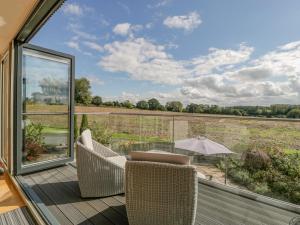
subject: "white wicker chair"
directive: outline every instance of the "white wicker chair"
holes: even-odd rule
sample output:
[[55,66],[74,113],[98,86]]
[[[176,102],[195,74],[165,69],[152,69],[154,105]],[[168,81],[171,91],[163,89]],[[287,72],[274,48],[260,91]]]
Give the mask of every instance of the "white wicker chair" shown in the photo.
[[166,163],[143,161],[127,161],[125,168],[126,173],[125,178],[126,182],[125,186],[126,206],[129,223],[131,225],[193,225],[195,222],[197,204],[198,188],[197,173],[195,168],[190,165],[179,165]]
[[121,162],[126,158],[119,155],[113,151],[99,143],[93,140],[93,150],[84,146],[81,142],[79,137],[79,141],[77,143],[77,161],[77,172],[79,185],[82,197],[102,197],[114,195],[124,193],[124,166],[125,162]]

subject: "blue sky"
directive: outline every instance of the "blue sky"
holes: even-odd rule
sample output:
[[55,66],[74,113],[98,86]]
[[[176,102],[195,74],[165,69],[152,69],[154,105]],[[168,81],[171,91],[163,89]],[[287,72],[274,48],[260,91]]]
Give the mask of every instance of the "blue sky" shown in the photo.
[[32,41],[33,44],[76,55],[76,77],[87,77],[91,82],[93,94],[102,96],[106,100],[114,99],[135,101],[155,97],[161,101],[180,100],[186,104],[192,102],[225,105],[267,105],[277,103],[299,104],[300,80],[300,64],[298,59],[300,55],[300,0],[243,0],[184,0],[121,1],[87,0],[78,1],[68,0],[38,33]]

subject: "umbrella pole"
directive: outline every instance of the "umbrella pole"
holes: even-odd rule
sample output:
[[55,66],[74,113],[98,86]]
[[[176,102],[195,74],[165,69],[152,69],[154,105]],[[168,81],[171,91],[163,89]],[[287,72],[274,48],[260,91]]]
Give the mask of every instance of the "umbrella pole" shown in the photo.
[[227,157],[228,156],[224,155],[225,163],[225,186],[227,183],[227,171],[228,173],[227,169],[228,165],[227,164]]

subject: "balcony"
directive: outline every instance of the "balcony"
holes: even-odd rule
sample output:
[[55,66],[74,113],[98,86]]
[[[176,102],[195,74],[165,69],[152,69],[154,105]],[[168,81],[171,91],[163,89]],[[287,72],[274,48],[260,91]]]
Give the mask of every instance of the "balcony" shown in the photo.
[[[221,116],[198,116],[159,114],[96,113],[87,113],[88,123],[92,129],[94,138],[107,145],[119,154],[127,155],[130,151],[139,150],[146,151],[155,149],[189,155],[198,171],[205,175],[206,179],[199,178],[199,186],[196,224],[229,225],[241,224],[254,225],[268,224],[277,225],[289,224],[291,220],[299,215],[299,205],[287,202],[294,200],[287,198],[284,194],[265,192],[258,193],[257,189],[239,181],[236,177],[237,170],[232,169],[230,162],[240,162],[243,154],[257,139],[266,144],[275,144],[289,149],[298,145],[298,139],[293,136],[281,135],[280,130],[296,134],[299,130],[298,120],[274,119],[262,119]],[[85,199],[81,198],[77,179],[76,162],[74,162],[63,166],[17,177],[25,191],[43,216],[45,220],[53,224],[128,224],[125,205],[125,195],[120,195],[102,198]],[[226,159],[222,156],[206,156],[174,148],[174,141],[198,135],[205,136],[229,148],[236,153]],[[58,145],[66,138],[60,127],[50,127],[54,129],[60,129],[62,136],[53,138],[50,133],[43,133],[46,144]],[[78,113],[77,123],[79,127],[83,114]],[[38,161],[40,157],[44,159],[44,155],[37,155],[34,160]],[[57,151],[47,151],[47,154],[55,155]],[[43,120],[43,124],[54,124],[49,122]],[[276,140],[271,138],[276,134]],[[47,126],[47,132],[51,128]],[[54,141],[56,143],[46,143]]]

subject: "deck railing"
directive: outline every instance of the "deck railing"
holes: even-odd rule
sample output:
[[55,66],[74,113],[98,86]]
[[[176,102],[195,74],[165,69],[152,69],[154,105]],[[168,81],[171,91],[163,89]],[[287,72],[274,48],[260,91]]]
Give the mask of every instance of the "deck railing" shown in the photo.
[[[127,154],[134,150],[147,151],[155,149],[189,155],[198,171],[203,174],[209,183],[223,185],[246,193],[255,193],[288,202],[299,204],[300,200],[299,173],[297,176],[297,165],[300,166],[300,120],[279,118],[235,117],[237,116],[180,114],[164,113],[112,113],[76,113],[78,125],[80,127],[82,115],[85,114],[88,118],[88,123],[96,139],[120,154]],[[226,147],[235,153],[227,156],[221,155],[204,156],[190,151],[174,148],[174,141],[194,137],[203,136]],[[255,194],[254,198],[258,199]]]

